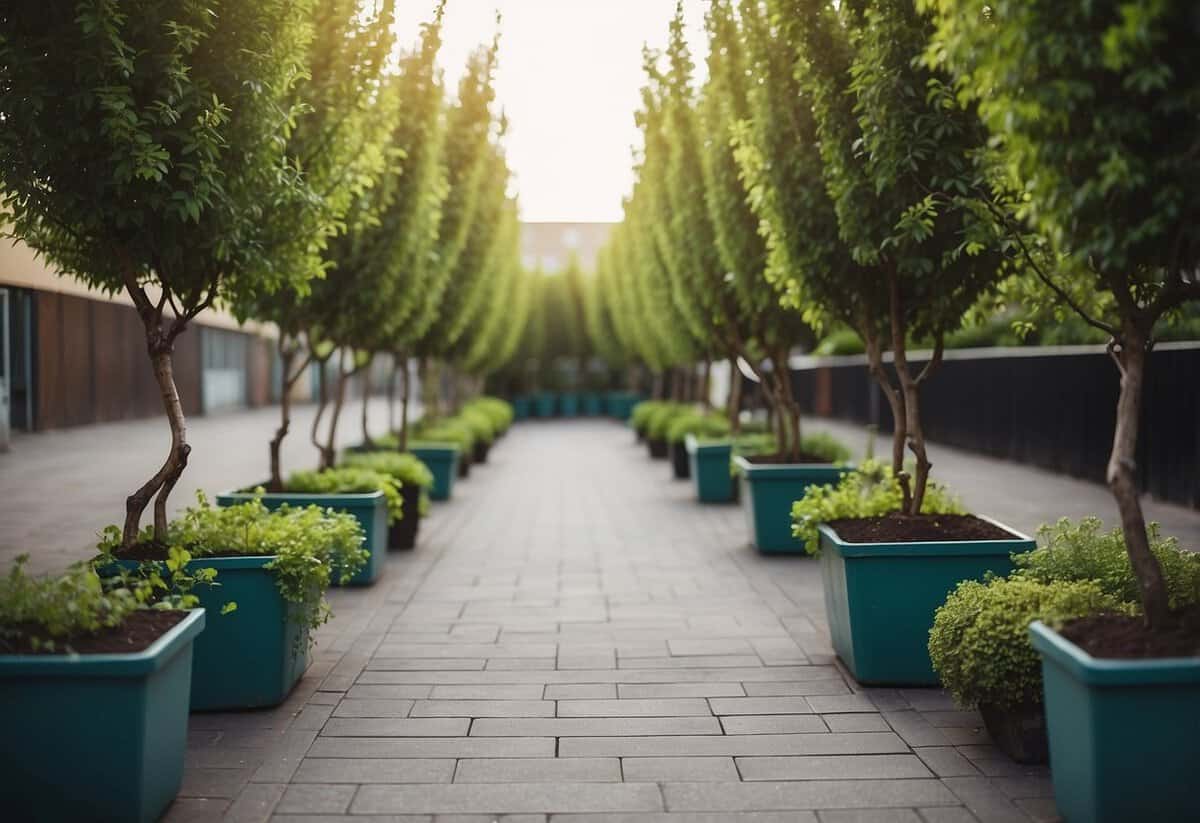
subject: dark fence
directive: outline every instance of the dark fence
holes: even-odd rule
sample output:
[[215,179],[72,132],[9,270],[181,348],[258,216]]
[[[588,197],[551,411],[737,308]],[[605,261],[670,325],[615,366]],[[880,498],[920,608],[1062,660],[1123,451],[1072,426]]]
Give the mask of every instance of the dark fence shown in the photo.
[[[1103,482],[1114,427],[1119,375],[1108,354],[1090,347],[950,351],[937,373],[923,386],[922,413],[926,434],[931,441]],[[1200,344],[1161,344],[1151,357],[1147,376],[1139,440],[1138,473],[1142,488],[1157,498],[1200,509]],[[891,432],[891,411],[860,357],[814,359],[793,371],[793,383],[806,413],[879,425],[881,431]],[[910,359],[922,366],[926,355],[912,355]]]

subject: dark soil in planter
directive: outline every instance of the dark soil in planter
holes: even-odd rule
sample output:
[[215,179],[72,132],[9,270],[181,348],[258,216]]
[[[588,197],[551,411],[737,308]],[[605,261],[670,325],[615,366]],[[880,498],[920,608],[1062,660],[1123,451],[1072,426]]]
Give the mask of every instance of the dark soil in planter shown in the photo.
[[472,462],[481,464],[487,462],[491,444],[480,441],[475,443],[473,449]]
[[388,548],[393,549],[411,549],[415,547],[421,518],[419,513],[421,492],[421,487],[409,484],[401,485],[401,494],[403,502],[403,518],[389,526],[388,537]]
[[1187,657],[1200,657],[1200,606],[1192,606],[1173,613],[1173,624],[1152,632],[1147,627],[1142,617],[1113,614],[1094,615],[1066,622],[1059,631],[1061,635],[1094,657],[1099,658],[1133,659]]
[[[113,552],[113,556],[118,559],[138,562],[147,561],[166,561],[168,557],[168,545],[155,541],[149,541],[136,544],[127,550],[119,548]],[[247,556],[245,552],[236,550],[225,550],[223,551],[207,551],[202,555],[193,555],[193,559],[197,559],[217,557],[232,557]]]
[[668,443],[665,439],[651,438],[647,438],[647,443],[650,457],[656,459],[664,459],[668,457],[669,451]]
[[186,616],[186,611],[139,610],[131,613],[120,626],[91,634],[55,639],[55,650],[33,649],[26,634],[37,633],[39,627],[31,625],[10,627],[22,632],[21,636],[11,637],[0,636],[0,654],[42,655],[74,652],[83,654],[132,653],[145,650]]
[[1001,708],[992,704],[980,704],[979,709],[989,734],[998,747],[1017,763],[1028,764],[1039,764],[1048,762],[1049,758],[1044,706],[1041,702],[1027,701],[1015,706]]
[[1010,540],[1017,535],[973,515],[907,515],[893,513],[880,517],[834,519],[827,523],[843,541],[851,543],[894,543],[936,541],[963,541]]
[[825,457],[806,453],[802,453],[795,459],[787,455],[762,455],[744,456],[747,462],[758,465],[787,465],[810,464],[828,464],[832,461]]

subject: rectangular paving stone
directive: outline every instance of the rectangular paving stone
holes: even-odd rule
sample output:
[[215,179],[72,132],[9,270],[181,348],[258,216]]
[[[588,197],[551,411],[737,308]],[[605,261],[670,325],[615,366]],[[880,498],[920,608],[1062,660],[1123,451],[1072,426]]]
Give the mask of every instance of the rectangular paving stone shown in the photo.
[[435,736],[454,737],[467,736],[471,721],[469,718],[448,718],[333,718],[325,726],[321,736],[332,737],[428,737]]
[[610,683],[590,683],[588,684],[552,684],[537,687],[542,690],[542,698],[549,700],[602,699],[612,699],[618,696],[617,685]]
[[293,778],[293,783],[422,783],[451,782],[454,775],[456,761],[452,758],[438,759],[415,758],[411,759],[389,758],[307,758],[302,761]]
[[706,736],[564,737],[559,741],[559,757],[592,756],[763,756],[786,755],[908,753],[909,749],[899,737],[892,733],[834,734],[816,734],[710,735]]
[[849,714],[825,714],[819,715],[832,732],[875,732],[888,731],[890,727],[879,714],[853,713]]
[[[816,812],[820,823],[927,823],[914,809],[841,809],[839,810],[823,810]],[[954,807],[934,807],[937,808],[954,809]]]
[[389,644],[385,643],[378,648],[375,655],[385,658],[439,659],[450,658],[492,659],[499,658],[528,658],[553,657],[559,652],[555,643],[523,644],[489,644],[467,643],[439,644]]
[[466,759],[459,761],[454,778],[455,783],[596,782],[618,782],[622,781],[621,762],[616,758],[504,758],[500,759]]
[[402,718],[408,716],[413,706],[413,700],[405,699],[398,700],[384,699],[345,699],[336,706],[333,713],[333,717],[366,718]]
[[662,788],[667,807],[673,811],[721,811],[728,812],[768,810],[911,807],[921,805],[957,805],[959,800],[938,780],[823,780],[788,782],[739,783],[667,783]]
[[555,701],[538,700],[456,700],[417,700],[411,712],[411,717],[555,717]]
[[911,778],[928,778],[933,776],[918,758],[912,755],[887,755],[821,756],[765,757],[743,757],[736,760],[743,780],[749,781],[770,780],[906,779]]
[[826,679],[807,681],[792,681],[756,683],[747,683],[744,688],[747,696],[755,697],[778,696],[840,695],[850,694],[850,690],[841,678],[831,679]]
[[547,718],[484,718],[473,721],[470,732],[471,736],[564,737],[654,735],[709,735],[722,733],[717,717],[701,717],[627,717]]
[[287,787],[275,808],[276,813],[341,813],[347,810],[358,788],[354,785],[340,785],[292,784]]
[[655,717],[684,716],[704,716],[711,715],[707,701],[701,698],[679,698],[673,699],[562,700],[558,702],[558,709],[557,713],[559,717],[613,717],[632,716]]
[[473,813],[477,814],[632,811],[656,811],[664,808],[658,785],[645,783],[535,783],[531,784],[464,784],[411,786],[389,785],[367,785],[360,788],[351,807],[352,814],[421,813]]
[[391,657],[372,657],[366,666],[363,674],[359,676],[358,682],[370,682],[362,679],[370,671],[425,671],[436,669],[448,672],[458,670],[462,671],[483,670],[487,660],[482,658],[466,659],[422,659]]
[[732,655],[747,655],[753,653],[752,647],[746,640],[733,638],[723,639],[701,639],[668,639],[668,647],[670,656],[709,656]]
[[745,696],[746,691],[740,683],[729,682],[725,683],[682,683],[648,684],[622,683],[617,685],[617,694],[622,699],[714,697],[736,697]]
[[1024,823],[1028,818],[1015,804],[984,777],[950,777],[942,779],[943,784],[977,817],[985,823]]
[[618,663],[620,669],[645,669],[728,668],[735,668],[751,666],[762,663],[756,655],[707,655],[703,656],[619,658]]
[[543,685],[534,683],[528,684],[479,684],[457,685],[436,685],[431,687],[431,693],[420,696],[443,700],[538,700],[543,698]]
[[557,743],[553,737],[531,738],[459,738],[318,738],[308,753],[310,757],[391,758],[450,758],[483,757],[553,757]]
[[469,684],[492,683],[505,684],[522,683],[563,684],[722,682],[738,681],[743,683],[809,680],[826,680],[839,676],[833,666],[771,667],[754,666],[728,669],[714,668],[639,668],[559,671],[525,670],[449,670],[438,661],[426,661],[435,664],[422,669],[363,671],[358,680],[358,684]]
[[813,715],[740,715],[721,717],[721,724],[727,735],[750,734],[782,734],[823,733],[831,731],[819,716]]
[[352,686],[344,695],[349,699],[383,699],[387,700],[402,699],[417,699],[429,697],[434,686],[421,684],[370,685],[360,684]]
[[914,753],[939,777],[979,776],[979,772],[971,762],[964,757],[954,747],[914,747]]
[[919,712],[913,711],[883,712],[884,720],[912,747],[948,745],[949,742],[943,732],[926,721]]
[[814,711],[821,714],[830,713],[851,713],[855,712],[872,713],[877,713],[878,709],[871,700],[861,695],[849,694],[851,695],[813,696],[808,700]]
[[761,715],[784,714],[811,714],[815,712],[806,697],[746,697],[744,698],[712,698],[709,702],[714,713],[718,715]]
[[[732,757],[628,757],[621,760],[624,780],[634,782],[660,782],[738,781],[740,777]],[[568,761],[572,758],[563,758]]]

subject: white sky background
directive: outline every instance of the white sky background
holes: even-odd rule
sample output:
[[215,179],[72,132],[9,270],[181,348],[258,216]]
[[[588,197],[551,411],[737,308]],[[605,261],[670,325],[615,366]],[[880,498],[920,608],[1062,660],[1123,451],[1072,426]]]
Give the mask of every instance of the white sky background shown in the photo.
[[[496,97],[511,121],[506,143],[510,167],[515,173],[523,221],[618,222],[622,217],[621,200],[632,189],[632,147],[641,141],[633,118],[644,82],[641,47],[665,48],[676,0],[448,0],[440,59],[449,93],[453,95],[470,51],[494,36],[496,10],[503,14]],[[397,11],[399,39],[406,47],[418,38],[420,24],[431,17],[436,0],[404,0]],[[703,0],[684,0],[685,18],[698,77],[703,77],[706,48]]]

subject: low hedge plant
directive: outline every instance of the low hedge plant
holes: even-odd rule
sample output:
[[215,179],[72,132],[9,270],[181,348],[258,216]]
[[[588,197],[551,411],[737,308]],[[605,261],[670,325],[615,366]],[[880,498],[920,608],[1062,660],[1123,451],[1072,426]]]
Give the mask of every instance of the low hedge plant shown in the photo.
[[472,429],[458,420],[451,418],[445,418],[436,420],[424,421],[414,430],[414,442],[445,443],[458,446],[462,454],[469,454],[475,443],[475,436]]
[[[812,555],[819,554],[819,524],[837,519],[881,516],[900,511],[903,498],[902,490],[889,465],[877,460],[866,460],[856,469],[845,474],[837,485],[810,485],[802,498],[795,502],[792,509],[793,535],[803,541],[806,552]],[[924,514],[966,514],[959,500],[938,483],[929,481],[922,509]]]
[[728,437],[730,433],[730,426],[728,421],[725,417],[708,412],[689,410],[681,414],[676,415],[667,426],[666,438],[669,443],[675,444],[683,442],[689,434],[701,440],[714,440]]
[[460,423],[471,431],[475,441],[490,444],[494,441],[497,431],[493,418],[487,413],[476,407],[464,407],[460,413],[450,419]]
[[332,495],[341,494],[361,494],[379,491],[384,493],[387,507],[389,524],[396,522],[403,516],[403,502],[398,482],[388,474],[357,466],[345,466],[321,471],[299,471],[290,475],[285,485],[287,493]]
[[502,433],[510,427],[514,418],[514,411],[512,405],[498,397],[484,396],[475,399],[464,405],[464,409],[471,409],[479,411],[488,416],[496,433]]
[[675,419],[692,411],[691,407],[685,404],[671,403],[663,403],[651,411],[646,426],[646,436],[653,440],[666,440],[670,426]]
[[637,431],[643,434],[647,432],[651,417],[660,409],[672,405],[668,402],[648,400],[636,404],[631,411],[630,418],[630,424]]
[[402,486],[416,487],[421,489],[419,514],[423,516],[428,513],[429,502],[428,491],[434,484],[434,476],[427,466],[413,454],[390,451],[381,452],[347,452],[342,456],[341,467],[363,469],[387,475]]
[[1034,619],[1052,624],[1078,617],[1128,608],[1093,581],[1042,581],[1013,577],[961,582],[936,613],[929,641],[930,658],[944,685],[958,704],[968,709],[987,704],[1002,709],[1042,701],[1041,661],[1028,638],[1027,628]]

